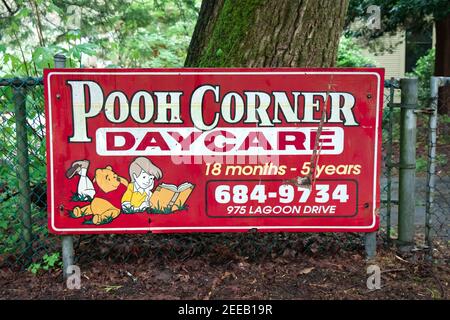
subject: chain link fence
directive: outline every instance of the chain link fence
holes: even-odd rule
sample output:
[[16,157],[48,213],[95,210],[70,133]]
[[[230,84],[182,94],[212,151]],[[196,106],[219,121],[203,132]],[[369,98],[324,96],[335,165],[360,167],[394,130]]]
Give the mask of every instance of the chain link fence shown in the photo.
[[53,252],[56,237],[48,234],[46,223],[47,219],[46,208],[46,165],[44,101],[42,78],[29,78],[25,79],[0,79],[0,146],[1,150],[0,169],[0,265],[6,265],[15,268],[22,268],[31,264],[38,255],[42,259],[41,252]]
[[397,216],[398,194],[393,191],[398,189],[398,179],[394,179],[398,176],[398,171],[395,165],[399,160],[399,121],[400,115],[399,110],[394,107],[396,103],[400,102],[400,96],[399,83],[397,79],[393,78],[384,82],[384,100],[382,126],[382,158],[381,169],[382,175],[380,178],[381,203],[380,212],[380,232],[385,241],[389,243],[392,239],[397,237]]
[[[60,263],[61,242],[60,237],[47,233],[45,123],[42,78],[0,79],[0,147],[2,151],[0,162],[0,268],[19,270],[38,268],[48,268]],[[158,256],[163,258],[184,260],[197,255],[211,255],[218,261],[238,255],[246,257],[250,260],[270,258],[276,256],[290,255],[301,252],[334,254],[340,250],[351,250],[363,248],[364,234],[350,233],[249,233],[115,235],[90,235],[74,236],[74,244],[76,263],[89,264],[99,259],[106,259],[112,262],[138,261],[147,256]],[[383,129],[381,194],[382,202],[379,239],[388,242],[396,238],[398,215],[398,171],[397,167],[399,151],[399,110],[394,106],[399,96],[398,81],[392,79],[385,82]],[[449,139],[439,132],[440,139],[436,151],[436,159],[446,159],[436,164],[436,176],[441,183],[437,182],[430,214],[435,218],[429,219],[430,239],[448,240],[448,221],[449,204],[448,200],[449,174],[446,163]],[[426,169],[424,179],[417,182],[426,190]],[[425,229],[425,214],[421,226]],[[430,157],[425,157],[426,168]],[[424,205],[428,198],[423,195]]]
[[426,120],[429,128],[428,132],[426,148],[427,171],[425,239],[427,246],[434,250],[438,250],[442,247],[448,246],[449,241],[450,207],[450,170],[448,160],[450,153],[450,119],[449,115],[450,107],[450,77],[433,77],[431,81],[431,92],[430,96],[428,117]]

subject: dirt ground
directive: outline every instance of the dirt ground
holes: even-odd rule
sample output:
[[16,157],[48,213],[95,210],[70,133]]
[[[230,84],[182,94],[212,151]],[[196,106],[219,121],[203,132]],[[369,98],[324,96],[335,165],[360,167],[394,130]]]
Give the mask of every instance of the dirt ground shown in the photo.
[[[267,249],[271,245],[258,245],[251,249],[259,251],[255,256],[247,253],[240,242],[233,246],[218,244],[202,248],[200,253],[194,254],[195,245],[191,245],[173,254],[168,254],[167,248],[159,248],[158,254],[152,251],[143,257],[138,253],[136,258],[123,262],[117,262],[120,251],[109,252],[104,258],[79,261],[81,272],[81,290],[70,290],[63,284],[61,270],[41,271],[36,276],[27,271],[15,272],[8,269],[0,269],[0,299],[190,299],[449,299],[450,269],[448,265],[448,246],[441,250],[439,254],[440,262],[427,262],[424,252],[419,250],[402,257],[392,248],[384,246],[378,249],[377,259],[371,264],[377,264],[381,270],[381,290],[369,290],[366,285],[368,264],[365,260],[363,249],[360,243],[353,247],[344,247],[342,239],[334,239],[325,246],[315,243],[306,249],[303,239],[298,243],[286,242],[289,246],[280,246],[280,242],[275,243],[271,249]],[[124,250],[133,251],[133,246],[126,245]]]

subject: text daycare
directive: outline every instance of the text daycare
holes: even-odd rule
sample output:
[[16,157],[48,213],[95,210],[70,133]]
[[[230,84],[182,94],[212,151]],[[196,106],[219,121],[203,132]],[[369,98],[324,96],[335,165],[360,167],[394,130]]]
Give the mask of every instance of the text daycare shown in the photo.
[[[295,125],[300,123],[309,124],[320,124],[323,108],[326,102],[328,110],[323,123],[330,123],[341,124],[345,126],[359,126],[354,114],[355,100],[354,96],[347,92],[328,92],[274,91],[270,92],[256,91],[245,91],[241,93],[232,91],[222,92],[220,85],[201,85],[189,93],[189,98],[182,101],[189,101],[189,119],[183,119],[181,115],[182,98],[187,92],[177,91],[154,91],[138,90],[130,96],[119,90],[115,90],[105,94],[104,90],[97,82],[84,80],[71,80],[67,82],[71,90],[71,101],[73,128],[73,134],[69,138],[69,142],[92,142],[92,133],[88,131],[88,122],[103,114],[107,121],[115,126],[131,120],[137,124],[152,124],[154,129],[158,124],[171,125],[178,127],[194,127],[200,131],[209,131],[214,129],[221,123],[233,124],[254,125],[258,127],[273,127],[283,123]],[[192,126],[187,123],[192,122]]]

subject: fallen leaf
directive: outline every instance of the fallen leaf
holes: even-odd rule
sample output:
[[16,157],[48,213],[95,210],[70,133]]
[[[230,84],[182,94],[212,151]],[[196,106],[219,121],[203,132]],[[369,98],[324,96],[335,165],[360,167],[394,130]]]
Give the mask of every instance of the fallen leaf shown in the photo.
[[108,286],[104,287],[104,289],[108,294],[111,291],[120,289],[121,288],[123,287],[120,285],[116,285],[118,286]]
[[395,255],[396,258],[401,261],[406,263],[410,263],[408,261],[404,259],[397,255]]
[[310,268],[306,268],[300,271],[300,274],[309,274],[312,270],[316,269],[313,267],[308,267]]

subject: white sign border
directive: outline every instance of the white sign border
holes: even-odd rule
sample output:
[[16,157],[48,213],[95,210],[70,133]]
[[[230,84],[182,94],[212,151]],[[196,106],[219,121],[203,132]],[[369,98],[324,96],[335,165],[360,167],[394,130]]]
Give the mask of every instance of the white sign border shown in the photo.
[[[56,71],[47,73],[49,124],[48,123],[49,132],[47,136],[50,140],[49,144],[50,173],[51,188],[50,192],[52,213],[51,211],[51,223],[52,229],[58,232],[67,232],[86,233],[114,231],[120,232],[135,231],[165,231],[188,230],[202,231],[215,230],[242,230],[246,231],[252,229],[310,229],[357,230],[359,231],[370,230],[375,226],[376,222],[377,167],[378,163],[377,151],[378,147],[379,110],[380,106],[379,98],[382,93],[380,91],[380,75],[375,72],[357,72],[319,71],[303,72],[299,71],[249,72],[245,71],[239,72],[215,72],[211,71],[199,72],[188,71],[184,72],[180,71],[162,72],[158,71],[152,72],[135,72],[107,72],[103,71],[97,72],[77,72],[71,70],[67,72]],[[201,74],[212,75],[310,75],[324,74],[351,75],[374,75],[377,79],[377,89],[376,114],[375,135],[374,158],[373,208],[372,221],[371,225],[367,226],[223,226],[209,227],[205,226],[191,227],[150,227],[128,228],[94,228],[90,229],[82,228],[57,228],[55,225],[54,184],[53,167],[53,134],[51,83],[51,76],[60,74],[67,75],[73,74],[76,75],[172,75],[197,75]]]

